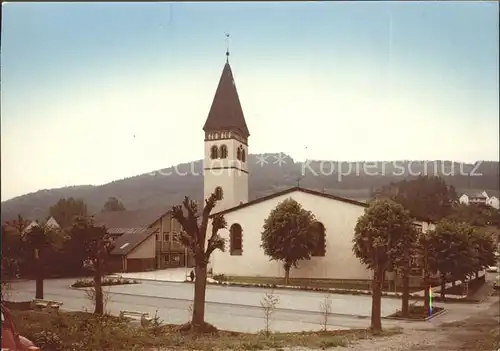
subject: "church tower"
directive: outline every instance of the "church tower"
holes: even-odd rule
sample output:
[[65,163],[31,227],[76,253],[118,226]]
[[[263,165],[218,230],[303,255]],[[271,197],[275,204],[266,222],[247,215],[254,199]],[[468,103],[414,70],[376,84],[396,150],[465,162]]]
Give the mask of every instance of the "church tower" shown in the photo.
[[[248,142],[249,132],[240,103],[229,60],[227,59],[207,118],[203,129],[205,133],[204,180],[204,199],[208,198],[215,190],[222,199],[217,204],[212,213],[218,212],[248,202],[248,184],[249,180],[248,153]],[[227,55],[229,59],[229,51]]]

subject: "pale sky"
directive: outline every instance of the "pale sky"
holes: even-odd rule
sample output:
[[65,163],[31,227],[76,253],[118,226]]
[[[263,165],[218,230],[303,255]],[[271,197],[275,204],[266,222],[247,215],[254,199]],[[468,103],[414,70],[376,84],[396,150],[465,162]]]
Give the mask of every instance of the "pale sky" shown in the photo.
[[202,158],[204,135],[202,131],[225,60],[225,32],[230,32],[230,61],[250,134],[249,153],[286,152],[296,159],[359,160],[443,159],[458,161],[499,160],[499,93],[498,4],[494,2],[386,2],[216,3],[145,3],[7,3],[3,8],[1,55],[1,200],[42,189],[85,184],[96,185]]

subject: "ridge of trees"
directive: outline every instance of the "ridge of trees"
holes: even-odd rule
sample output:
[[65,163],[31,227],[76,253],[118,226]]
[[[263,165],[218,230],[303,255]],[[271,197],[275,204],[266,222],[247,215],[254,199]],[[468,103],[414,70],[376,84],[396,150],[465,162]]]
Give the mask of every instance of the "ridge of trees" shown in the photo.
[[[395,183],[405,179],[411,180],[419,173],[440,176],[459,193],[465,190],[485,190],[491,195],[499,196],[499,163],[486,161],[479,164],[461,164],[450,161],[396,161],[364,162],[369,165],[368,174],[355,171],[363,162],[312,161],[307,166],[303,173],[304,163],[296,162],[290,157],[285,156],[286,164],[274,164],[273,159],[279,154],[267,154],[269,163],[262,166],[254,166],[249,176],[249,198],[253,199],[297,185],[297,177],[305,173],[301,180],[301,186],[345,197],[363,200],[370,198],[370,193],[391,182]],[[88,213],[98,213],[108,198],[119,194],[121,203],[128,209],[133,210],[150,208],[156,210],[182,202],[184,196],[202,203],[203,185],[203,162],[198,160],[193,162],[183,164],[144,174],[115,181],[99,186],[74,186],[56,189],[41,190],[2,202],[2,220],[13,220],[19,213],[26,218],[42,220],[50,207],[60,198],[80,198],[88,205]],[[333,173],[327,173],[331,166],[320,167],[322,163],[332,163],[336,166]],[[250,155],[248,160],[251,165],[257,165],[256,155]],[[453,165],[455,175],[448,176]],[[467,176],[473,172],[482,176]],[[335,170],[343,170],[342,176]],[[349,174],[345,174],[349,169],[354,170]]]

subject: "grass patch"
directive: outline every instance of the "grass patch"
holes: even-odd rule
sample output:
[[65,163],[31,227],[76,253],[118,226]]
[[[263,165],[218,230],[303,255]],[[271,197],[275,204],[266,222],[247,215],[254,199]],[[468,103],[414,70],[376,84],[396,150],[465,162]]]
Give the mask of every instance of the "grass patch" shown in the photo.
[[[366,280],[344,280],[322,279],[290,278],[288,286],[309,288],[328,289],[353,290],[362,290],[371,291],[371,286],[370,281]],[[278,277],[255,277],[233,276],[216,275],[213,279],[223,282],[262,285],[269,285],[273,286],[280,285],[284,285],[284,278]],[[395,287],[390,287],[386,282],[383,291],[388,292],[403,292],[400,286]],[[420,287],[410,288],[410,293],[422,290]]]
[[[138,284],[140,283],[136,280],[121,278],[105,278],[103,279],[102,280],[102,286],[128,285],[131,284]],[[92,279],[78,279],[76,282],[71,285],[72,287],[77,288],[94,287],[94,280]]]
[[181,332],[181,327],[176,325],[161,325],[161,331],[143,328],[125,319],[109,316],[96,316],[92,314],[81,312],[62,312],[24,311],[11,310],[20,333],[32,341],[43,350],[63,351],[80,350],[144,350],[157,348],[195,350],[246,350],[277,349],[295,346],[306,346],[312,348],[323,348],[346,345],[357,340],[375,337],[380,335],[384,336],[398,334],[401,330],[389,329],[376,335],[365,329],[318,332],[286,333],[274,333],[267,337],[262,333],[252,334],[222,331],[215,331],[209,334],[199,335]]
[[437,307],[433,307],[431,316],[428,312],[424,307],[425,306],[409,306],[409,316],[407,317],[403,317],[402,312],[398,310],[397,312],[387,317],[393,318],[413,320],[426,320],[427,318],[435,315],[442,312],[445,308]]

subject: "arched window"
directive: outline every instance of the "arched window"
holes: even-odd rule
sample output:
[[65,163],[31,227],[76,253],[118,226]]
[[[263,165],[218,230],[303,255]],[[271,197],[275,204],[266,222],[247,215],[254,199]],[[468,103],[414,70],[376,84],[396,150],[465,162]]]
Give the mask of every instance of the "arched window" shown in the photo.
[[227,158],[228,154],[228,150],[226,146],[227,145],[222,145],[220,148],[220,158],[224,159]]
[[244,149],[242,147],[241,152],[241,161],[244,162],[246,161],[246,154]]
[[317,221],[312,224],[312,232],[311,234],[315,236],[316,242],[315,248],[312,254],[312,256],[321,257],[325,256],[326,250],[326,231],[324,226],[321,222]]
[[211,150],[210,155],[211,159],[217,159],[218,157],[218,147],[215,145],[214,144],[211,148]]
[[238,148],[237,151],[237,159],[240,160],[241,160],[241,148]]
[[236,223],[234,223],[230,228],[230,254],[233,255],[242,255],[242,228],[240,224]]
[[216,187],[215,192],[217,201],[218,200],[222,200],[223,196],[223,191],[221,187]]

